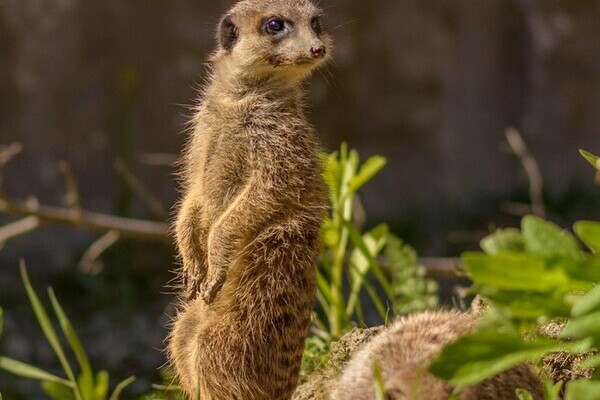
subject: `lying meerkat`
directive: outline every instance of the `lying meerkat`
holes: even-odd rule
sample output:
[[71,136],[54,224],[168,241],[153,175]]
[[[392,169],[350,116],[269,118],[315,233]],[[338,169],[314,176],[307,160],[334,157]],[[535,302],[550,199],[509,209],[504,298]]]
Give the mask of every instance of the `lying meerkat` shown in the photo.
[[[380,368],[386,399],[393,400],[447,400],[454,390],[447,382],[430,374],[427,369],[429,364],[445,345],[472,331],[477,319],[476,315],[457,311],[436,311],[416,314],[398,319],[358,351],[345,367],[336,385],[332,398],[336,400],[376,400],[376,385],[374,375],[375,364]],[[542,385],[540,379],[528,364],[520,364],[466,389],[459,395],[459,400],[518,400],[516,389],[521,388],[529,391],[535,400],[543,400]]]

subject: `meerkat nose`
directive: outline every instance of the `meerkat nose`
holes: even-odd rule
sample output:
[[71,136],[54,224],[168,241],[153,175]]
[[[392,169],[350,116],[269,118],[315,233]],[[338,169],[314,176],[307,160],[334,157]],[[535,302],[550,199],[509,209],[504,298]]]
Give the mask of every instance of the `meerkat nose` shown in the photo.
[[322,45],[318,46],[311,47],[310,51],[313,58],[321,58],[326,55],[326,50],[324,46]]

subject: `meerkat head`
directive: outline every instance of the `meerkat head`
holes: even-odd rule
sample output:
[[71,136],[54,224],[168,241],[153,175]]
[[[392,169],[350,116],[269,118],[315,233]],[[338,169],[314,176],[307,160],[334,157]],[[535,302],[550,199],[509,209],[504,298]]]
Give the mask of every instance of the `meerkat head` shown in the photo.
[[238,78],[248,77],[257,80],[282,77],[288,80],[301,80],[328,58],[332,43],[331,37],[325,29],[322,20],[323,12],[308,0],[241,0],[221,20],[217,29],[218,48],[211,59],[217,66]]

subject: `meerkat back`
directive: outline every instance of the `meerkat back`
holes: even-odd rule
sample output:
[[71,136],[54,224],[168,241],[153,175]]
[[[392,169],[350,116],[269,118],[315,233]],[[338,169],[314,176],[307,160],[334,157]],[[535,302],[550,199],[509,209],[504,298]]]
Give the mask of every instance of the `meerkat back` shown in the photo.
[[[386,399],[393,400],[447,400],[453,392],[453,388],[446,382],[434,376],[427,371],[428,364],[441,350],[447,344],[472,331],[476,321],[476,315],[455,311],[437,311],[418,314],[398,319],[370,342],[351,359],[342,372],[332,397],[336,400],[376,400],[375,389],[374,368],[380,368]],[[466,388],[459,396],[459,400],[517,400],[516,389],[521,388],[528,390],[536,400],[542,400],[541,380],[528,365],[522,364],[507,370],[474,386]]]
[[174,229],[182,265],[181,274],[183,289],[180,309],[174,321],[168,344],[169,357],[185,393],[191,398],[200,395],[203,400],[285,400],[290,398],[297,383],[304,340],[306,336],[315,295],[315,265],[319,250],[320,228],[326,209],[326,191],[320,172],[318,139],[304,115],[302,84],[312,71],[327,60],[332,41],[321,25],[321,11],[309,0],[244,0],[237,3],[221,20],[217,29],[218,48],[211,57],[211,73],[193,122],[193,129],[183,159],[183,196]]

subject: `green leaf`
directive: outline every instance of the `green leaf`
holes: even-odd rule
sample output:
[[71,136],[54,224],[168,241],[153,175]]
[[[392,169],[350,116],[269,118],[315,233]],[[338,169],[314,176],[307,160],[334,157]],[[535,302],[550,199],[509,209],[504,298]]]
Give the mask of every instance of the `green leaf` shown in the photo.
[[506,291],[500,290],[487,286],[481,286],[476,285],[475,289],[478,294],[488,299],[503,312],[513,318],[528,320],[537,320],[541,317],[553,318],[562,317],[569,317],[571,313],[571,305],[565,301],[565,296],[563,292],[554,292],[532,293],[524,291]]
[[600,310],[592,313],[572,319],[567,324],[561,333],[561,337],[572,339],[581,339],[589,337],[592,337],[600,339],[600,327],[598,321],[600,321]]
[[568,343],[559,343],[548,340],[524,341],[517,333],[491,329],[487,329],[462,337],[457,341],[445,347],[440,354],[429,367],[430,371],[437,376],[450,381],[453,385],[464,386],[471,385],[520,363],[537,359],[550,352],[562,350],[579,350],[591,346],[591,341]]
[[528,253],[546,258],[551,258],[561,256],[577,259],[581,257],[581,250],[575,238],[568,232],[560,229],[559,227],[552,223],[535,216],[527,216],[522,219],[522,232],[525,244],[525,248]]
[[581,290],[589,291],[594,287],[596,282],[600,282],[600,257],[592,257],[579,260],[575,260],[566,258],[558,258],[552,263],[553,267],[559,268],[563,270],[574,280],[581,281],[575,285],[579,285]]
[[376,175],[385,165],[387,161],[384,157],[380,156],[373,156],[368,159],[365,162],[360,168],[356,176],[351,179],[349,183],[349,188],[351,192],[355,192],[359,189]]
[[518,388],[517,390],[516,388],[516,394],[519,400],[534,400],[534,398],[531,393],[526,390]]
[[40,326],[47,340],[53,349],[63,368],[75,392],[77,400],[80,400],[80,395],[76,384],[76,380],[58,338],[55,330],[48,315],[33,288],[28,277],[25,265],[22,260],[20,265],[22,280],[31,304],[32,308]]
[[382,370],[379,362],[376,359],[373,363],[372,372],[375,385],[375,396],[376,400],[384,400],[387,398],[386,394],[385,387]]
[[110,397],[109,400],[119,400],[119,396],[120,396],[122,391],[128,386],[135,381],[135,378],[136,377],[132,376],[128,378],[119,383]]
[[591,249],[593,253],[600,253],[600,223],[596,222],[588,221],[578,221],[574,226],[574,230],[579,238]]
[[483,239],[480,244],[481,248],[489,255],[494,255],[503,252],[524,252],[524,241],[523,236],[518,229],[509,228],[507,229],[500,229]]
[[41,384],[43,390],[48,396],[54,400],[73,400],[75,399],[74,395],[73,390],[61,384],[54,382],[46,381]]
[[600,381],[593,381],[582,379],[578,380],[574,380],[570,382],[566,385],[566,389],[565,400],[600,400]]
[[544,394],[543,396],[544,400],[561,400],[561,394],[563,386],[563,382],[562,381],[555,383],[548,379],[545,379],[543,383],[544,384],[543,389]]
[[12,374],[26,378],[37,380],[55,382],[71,388],[74,386],[73,383],[65,379],[54,375],[31,365],[6,357],[0,357],[0,369],[3,369]]
[[102,370],[97,373],[95,381],[96,383],[94,390],[94,400],[105,400],[107,396],[109,388],[109,372]]
[[582,362],[581,365],[583,368],[596,369],[599,365],[600,367],[600,354],[596,354]]
[[524,291],[531,292],[549,292],[568,285],[570,280],[564,271],[556,268],[549,268],[543,259],[526,254],[518,253],[503,253],[492,256],[478,252],[468,252],[463,254],[461,258],[463,267],[469,276],[476,284],[489,286],[502,290]]
[[579,151],[582,156],[593,166],[598,169],[600,169],[600,164],[599,157],[589,152],[580,149]]
[[93,372],[89,360],[85,351],[70,321],[56,297],[52,288],[48,288],[48,292],[54,311],[58,318],[62,331],[68,342],[77,360],[81,370],[81,374],[79,378],[79,385],[85,399],[88,399],[92,397],[93,387]]
[[572,308],[572,317],[578,317],[589,314],[596,311],[600,311],[600,285],[595,287],[590,291],[586,294],[578,299],[575,303]]

